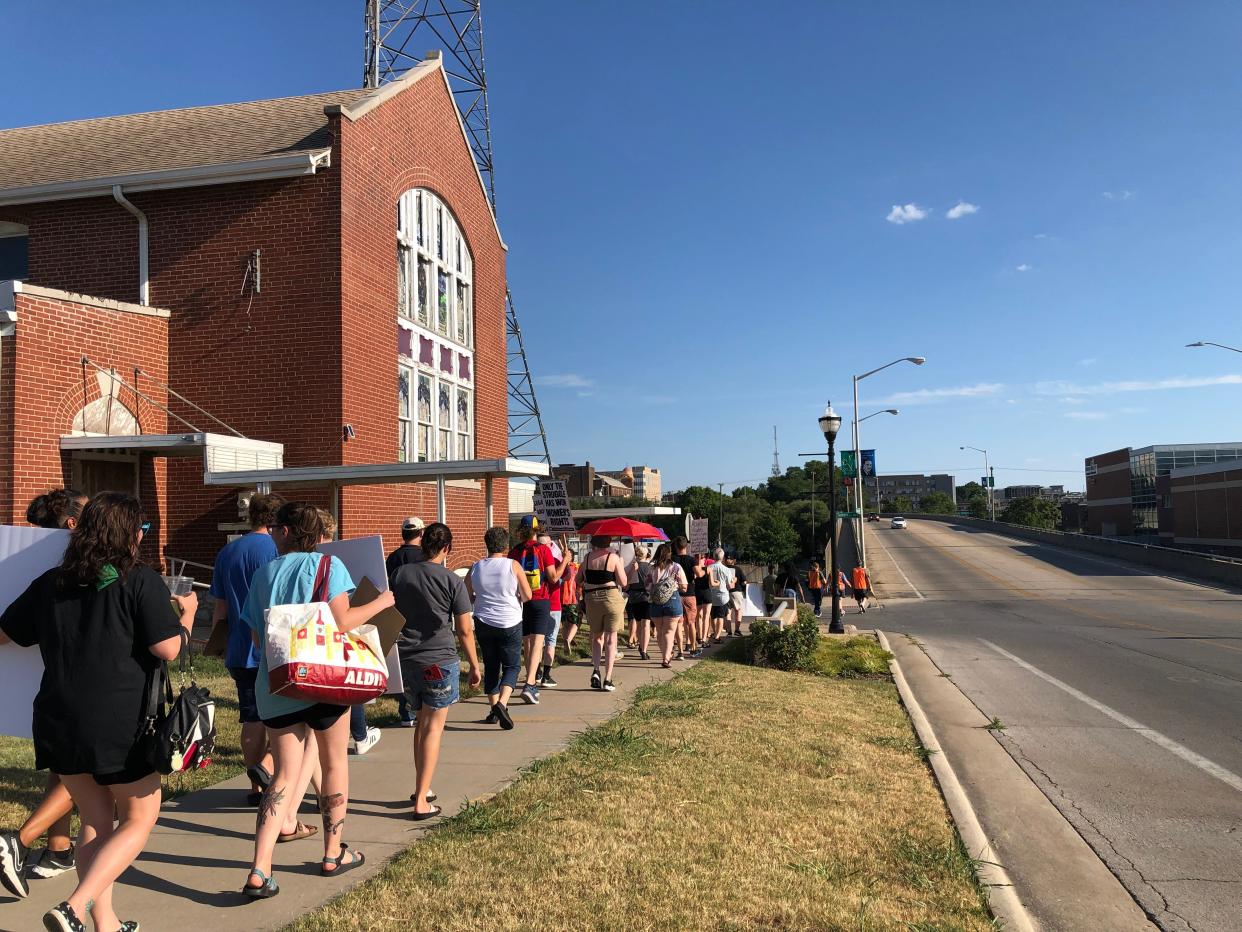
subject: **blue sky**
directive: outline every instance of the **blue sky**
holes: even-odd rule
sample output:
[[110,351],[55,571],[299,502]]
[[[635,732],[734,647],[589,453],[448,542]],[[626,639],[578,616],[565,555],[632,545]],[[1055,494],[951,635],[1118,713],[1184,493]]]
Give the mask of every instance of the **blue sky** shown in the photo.
[[[510,247],[509,272],[556,461],[658,465],[666,485],[758,482],[770,471],[772,425],[779,426],[783,465],[822,445],[815,421],[826,400],[848,411],[851,375],[905,355],[927,356],[925,367],[897,366],[863,383],[863,414],[891,404],[902,414],[866,422],[863,446],[877,448],[880,471],[950,470],[962,481],[979,475],[981,457],[958,446],[988,447],[1000,485],[1054,481],[1081,489],[1083,456],[1133,444],[1242,440],[1234,412],[1242,395],[1242,357],[1222,350],[1181,348],[1197,338],[1241,345],[1242,231],[1240,6],[1225,1],[1188,4],[731,2],[608,4],[492,1],[484,5],[500,222]],[[78,8],[0,0],[0,20],[10,37],[0,68],[2,126],[321,91],[360,83],[362,1],[187,4],[120,2]]]

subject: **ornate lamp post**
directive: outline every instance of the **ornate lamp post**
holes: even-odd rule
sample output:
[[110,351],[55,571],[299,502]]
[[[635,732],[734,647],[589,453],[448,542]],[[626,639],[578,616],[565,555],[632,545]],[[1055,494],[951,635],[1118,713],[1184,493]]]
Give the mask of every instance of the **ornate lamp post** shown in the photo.
[[831,544],[830,571],[831,599],[831,618],[828,631],[832,633],[844,633],[840,602],[840,593],[838,584],[839,572],[837,523],[837,497],[835,477],[835,440],[842,421],[841,416],[835,413],[830,402],[818,420],[820,428],[828,444],[830,503],[830,534]]

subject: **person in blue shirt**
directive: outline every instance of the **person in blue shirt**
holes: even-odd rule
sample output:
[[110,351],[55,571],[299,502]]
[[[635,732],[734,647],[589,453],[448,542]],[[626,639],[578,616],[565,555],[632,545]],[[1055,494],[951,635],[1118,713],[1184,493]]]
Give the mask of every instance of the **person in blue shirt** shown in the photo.
[[216,557],[210,594],[214,600],[213,627],[227,622],[228,635],[224,663],[237,688],[241,729],[241,751],[252,784],[248,799],[249,805],[257,805],[271,778],[272,758],[268,751],[266,731],[260,719],[255,697],[255,686],[260,654],[252,641],[250,628],[243,622],[241,616],[255,572],[279,556],[270,532],[283,501],[279,495],[258,493],[249,502],[250,532],[226,545]]
[[[316,506],[297,502],[283,504],[277,514],[272,536],[280,556],[255,572],[241,615],[260,654],[254,694],[260,718],[266,728],[274,765],[272,778],[258,805],[254,858],[242,892],[253,898],[269,898],[280,891],[272,875],[273,852],[284,825],[291,819],[307,787],[317,758],[322,770],[318,802],[322,819],[324,854],[319,872],[330,877],[365,863],[364,854],[343,844],[343,831],[348,801],[348,706],[309,702],[271,693],[266,652],[261,647],[266,644],[267,610],[275,605],[306,604],[313,599],[321,555],[313,551],[324,535],[324,525]],[[387,590],[365,605],[351,607],[349,597],[356,587],[341,560],[330,556],[326,599],[338,629],[346,633],[370,621],[379,612],[394,605],[392,592]]]

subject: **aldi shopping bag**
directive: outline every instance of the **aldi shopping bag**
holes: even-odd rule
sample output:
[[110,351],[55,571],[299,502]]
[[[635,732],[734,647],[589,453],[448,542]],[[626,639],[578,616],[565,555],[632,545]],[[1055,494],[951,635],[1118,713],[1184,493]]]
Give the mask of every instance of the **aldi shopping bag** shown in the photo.
[[387,663],[382,653],[377,629],[369,624],[345,633],[338,629],[327,601],[327,580],[331,557],[324,555],[320,561],[311,603],[273,606],[266,612],[266,640],[265,649],[269,672],[269,688],[272,693],[301,701],[349,705],[360,704],[384,694],[387,687]]

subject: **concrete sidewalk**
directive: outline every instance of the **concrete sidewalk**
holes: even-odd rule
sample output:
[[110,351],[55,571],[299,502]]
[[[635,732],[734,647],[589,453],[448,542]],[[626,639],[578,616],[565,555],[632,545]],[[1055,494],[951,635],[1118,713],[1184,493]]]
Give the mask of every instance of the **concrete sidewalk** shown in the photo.
[[[276,845],[275,871],[282,892],[272,900],[251,902],[240,893],[252,855],[255,809],[244,804],[248,783],[242,776],[166,804],[144,853],[118,883],[114,896],[120,917],[138,919],[144,932],[197,929],[221,932],[278,929],[383,868],[384,864],[436,824],[410,821],[414,780],[410,729],[386,728],[383,740],[364,757],[351,756],[349,812],[344,834],[347,844],[366,853],[368,863],[339,879],[320,877],[321,838]],[[459,703],[451,709],[434,786],[446,816],[456,813],[463,802],[487,797],[505,787],[530,762],[561,750],[575,733],[618,714],[643,684],[666,681],[693,662],[675,663],[671,670],[663,670],[657,660],[642,662],[629,650],[614,671],[617,688],[612,694],[589,689],[589,662],[555,668],[559,687],[542,690],[541,704],[528,707],[515,698],[510,707],[517,727],[507,732],[480,722],[488,712],[485,696]],[[69,873],[56,879],[31,881],[29,899],[0,898],[0,929],[15,932],[42,928],[41,915],[68,895],[76,881]],[[318,826],[320,817],[304,804],[302,821]]]

